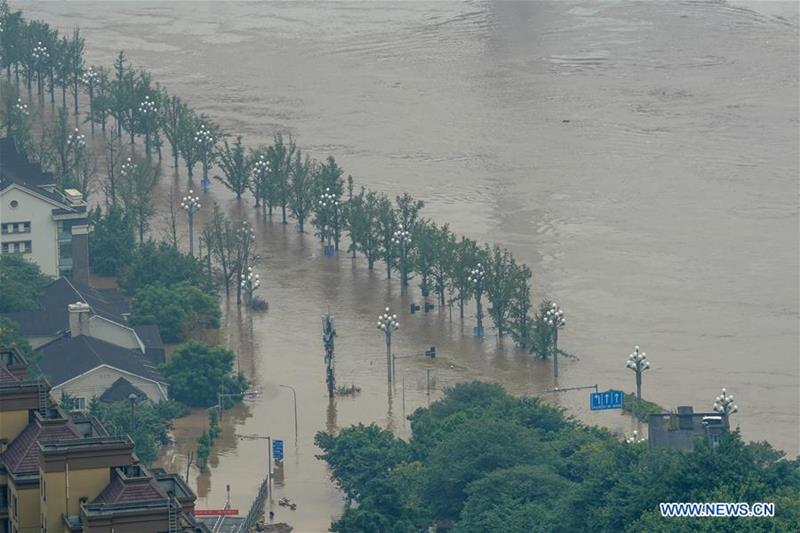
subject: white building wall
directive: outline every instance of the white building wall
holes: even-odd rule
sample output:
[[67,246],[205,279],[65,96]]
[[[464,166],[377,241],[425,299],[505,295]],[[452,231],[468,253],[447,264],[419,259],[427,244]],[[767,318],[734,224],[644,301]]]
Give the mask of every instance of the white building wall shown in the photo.
[[134,330],[105,319],[94,314],[89,320],[89,329],[88,336],[96,338],[110,343],[119,346],[144,353],[144,349],[140,343]]
[[[0,235],[0,242],[31,241],[32,245],[32,252],[23,254],[25,258],[38,264],[44,274],[55,277],[59,276],[58,265],[57,222],[52,219],[52,212],[54,205],[13,186],[10,186],[0,193],[0,223],[17,222],[31,222],[31,233],[23,233]],[[11,207],[12,200],[18,203],[16,208]]]
[[156,403],[167,398],[161,391],[156,383],[128,373],[123,372],[107,366],[100,366],[86,374],[66,383],[53,387],[51,395],[57,402],[60,398],[62,389],[75,398],[84,398],[87,406],[93,397],[99,397],[122,376],[147,395],[148,399]]

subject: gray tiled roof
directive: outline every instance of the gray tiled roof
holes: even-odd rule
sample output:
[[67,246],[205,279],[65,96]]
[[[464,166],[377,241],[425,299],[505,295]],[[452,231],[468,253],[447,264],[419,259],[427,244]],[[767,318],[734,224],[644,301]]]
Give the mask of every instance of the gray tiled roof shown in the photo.
[[93,337],[81,335],[74,337],[64,336],[44,345],[36,351],[42,356],[37,364],[40,371],[49,378],[54,387],[73,378],[105,364],[130,373],[163,383],[164,379],[158,372],[144,357],[140,352],[124,348]]
[[122,315],[129,312],[129,306],[121,292],[115,289],[97,289],[76,283],[64,277],[55,280],[46,287],[37,301],[38,308],[34,310],[8,313],[2,315],[18,323],[21,336],[51,336],[67,330],[69,326],[69,316],[68,305],[81,301],[87,303],[94,313],[119,324],[126,324],[126,318]]
[[122,401],[128,401],[131,393],[135,395],[140,399],[144,399],[147,398],[146,394],[123,377],[119,377],[97,400],[107,403],[112,403]]

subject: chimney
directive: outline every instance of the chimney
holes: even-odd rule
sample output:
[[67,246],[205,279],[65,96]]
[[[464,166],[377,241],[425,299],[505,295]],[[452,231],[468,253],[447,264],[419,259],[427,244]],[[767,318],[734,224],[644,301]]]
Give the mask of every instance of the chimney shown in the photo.
[[80,225],[73,225],[71,229],[72,237],[72,261],[73,259],[71,279],[76,282],[85,286],[89,286],[89,258],[88,235],[88,225],[82,224]]
[[69,328],[71,337],[75,337],[79,335],[84,335],[89,336],[89,329],[90,307],[89,305],[83,302],[78,302],[73,304],[68,304],[69,316]]

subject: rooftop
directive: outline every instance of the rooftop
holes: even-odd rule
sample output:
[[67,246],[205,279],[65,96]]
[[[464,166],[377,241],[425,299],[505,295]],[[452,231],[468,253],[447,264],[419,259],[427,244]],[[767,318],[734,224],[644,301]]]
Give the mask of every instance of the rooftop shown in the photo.
[[120,324],[126,324],[126,319],[124,315],[130,312],[128,304],[121,292],[116,289],[97,289],[79,284],[64,277],[60,277],[47,286],[37,301],[38,308],[34,310],[8,313],[2,315],[18,323],[20,334],[25,337],[36,336],[51,336],[56,335],[69,329],[69,316],[68,305],[78,302],[84,302],[89,305],[93,313]]
[[127,349],[99,339],[83,335],[79,335],[75,337],[62,336],[40,347],[37,351],[41,356],[37,366],[41,372],[49,378],[54,387],[85,373],[104,364],[157,382],[164,382],[163,378],[158,372],[139,351]]

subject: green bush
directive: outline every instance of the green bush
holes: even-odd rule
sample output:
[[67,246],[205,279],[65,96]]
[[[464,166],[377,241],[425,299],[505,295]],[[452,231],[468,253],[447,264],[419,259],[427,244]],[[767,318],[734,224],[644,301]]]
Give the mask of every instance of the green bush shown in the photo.
[[121,209],[113,207],[103,216],[99,207],[91,213],[90,219],[93,229],[89,236],[89,249],[90,263],[94,273],[101,276],[118,276],[130,262],[135,246],[135,240],[133,228]]
[[0,258],[0,313],[22,311],[35,309],[37,305],[37,299],[41,294],[43,289],[51,280],[43,274],[37,264],[27,260],[20,255],[12,254],[2,254]]
[[171,398],[193,407],[210,407],[218,403],[218,393],[239,394],[247,390],[248,384],[243,374],[233,374],[234,353],[219,346],[214,346],[199,342],[190,342],[177,347],[168,362],[161,367],[163,375],[168,379]]
[[130,294],[134,294],[138,289],[150,285],[158,285],[169,287],[179,284],[186,284],[198,287],[208,293],[215,293],[217,288],[216,282],[209,277],[201,262],[189,254],[185,254],[166,242],[155,243],[150,241],[136,247],[129,264],[123,271],[119,277],[119,285]]
[[179,342],[185,340],[189,332],[196,327],[215,328],[219,327],[220,313],[217,299],[196,287],[185,284],[181,284],[170,287],[158,286],[145,286],[137,290],[132,301],[132,310],[130,321],[132,325],[153,324],[157,325],[164,341],[171,342]]
[[129,401],[121,401],[108,404],[94,400],[90,403],[90,413],[98,418],[110,434],[115,435],[129,434],[135,444],[134,450],[141,461],[145,463],[151,463],[156,459],[159,446],[169,443],[169,432],[173,427],[172,420],[187,415],[186,407],[172,400],[164,401],[154,404],[147,402],[139,402],[135,404],[133,420],[131,416],[131,407]]
[[630,413],[639,420],[646,422],[649,420],[649,416],[655,414],[659,414],[665,411],[665,409],[654,403],[643,399],[639,400],[633,393],[626,393],[624,396],[624,403],[623,410]]

